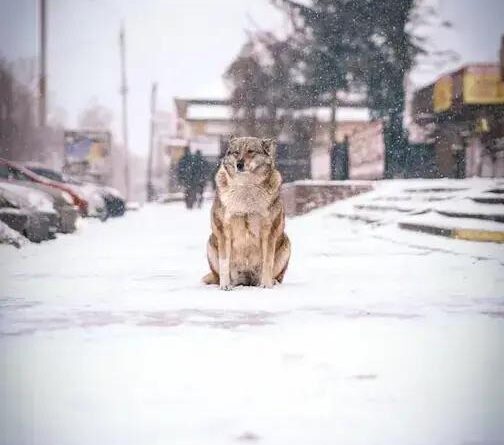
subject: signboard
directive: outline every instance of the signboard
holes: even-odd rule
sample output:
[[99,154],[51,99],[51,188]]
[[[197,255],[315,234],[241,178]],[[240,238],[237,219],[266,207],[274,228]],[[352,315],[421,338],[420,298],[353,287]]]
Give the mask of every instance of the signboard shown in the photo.
[[433,108],[435,113],[446,111],[451,108],[452,103],[453,93],[453,80],[451,76],[444,76],[437,81],[434,86],[433,93]]
[[364,129],[358,131],[349,137],[349,177],[352,179],[378,179],[383,178],[385,166],[385,146],[383,138],[383,125],[382,121],[373,121]]
[[100,177],[105,175],[108,171],[108,167],[111,150],[111,136],[109,132],[101,131],[92,131],[64,131],[64,138],[65,170],[78,176],[84,176],[88,174]]
[[500,76],[500,70],[498,65],[482,65],[469,67],[464,71],[463,86],[463,99],[465,104],[504,104],[504,83]]

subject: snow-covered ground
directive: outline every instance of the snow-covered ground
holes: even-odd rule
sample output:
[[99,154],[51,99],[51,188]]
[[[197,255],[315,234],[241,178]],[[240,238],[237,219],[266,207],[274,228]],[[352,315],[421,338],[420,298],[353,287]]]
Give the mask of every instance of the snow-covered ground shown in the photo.
[[[504,205],[500,203],[482,203],[481,200],[501,200],[504,192],[504,180],[500,178],[469,178],[462,180],[446,179],[388,180],[373,182],[374,191],[360,195],[340,203],[334,209],[333,215],[350,218],[371,221],[381,225],[391,225],[395,226],[399,223],[403,223],[427,225],[449,229],[453,228],[500,232],[504,232]],[[357,183],[360,181],[347,181],[346,184]]]
[[80,445],[229,444],[244,443],[304,445],[332,444],[440,444],[499,444],[504,440],[504,245],[451,240],[402,231],[392,226],[375,227],[334,217],[340,203],[288,221],[287,228],[294,250],[285,283],[271,290],[240,288],[228,293],[199,283],[207,269],[204,248],[209,231],[209,208],[186,213],[179,203],[149,206],[109,222],[86,221],[76,234],[61,236],[55,241],[21,248],[0,245],[0,445]]

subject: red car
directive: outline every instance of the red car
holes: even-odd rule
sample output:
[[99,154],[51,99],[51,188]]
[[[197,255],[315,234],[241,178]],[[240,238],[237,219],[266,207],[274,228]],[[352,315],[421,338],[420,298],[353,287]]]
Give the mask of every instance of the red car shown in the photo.
[[13,179],[21,181],[28,181],[46,185],[63,191],[69,194],[78,208],[81,215],[86,216],[88,212],[88,202],[71,188],[64,184],[53,181],[36,174],[29,170],[13,162],[0,158],[0,178],[9,180]]

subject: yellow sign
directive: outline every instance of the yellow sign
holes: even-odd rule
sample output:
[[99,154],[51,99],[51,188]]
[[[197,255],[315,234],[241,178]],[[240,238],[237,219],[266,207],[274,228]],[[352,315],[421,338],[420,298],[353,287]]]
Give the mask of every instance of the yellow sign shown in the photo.
[[464,74],[463,83],[463,96],[465,104],[504,104],[504,82],[500,79],[499,65],[481,65],[467,68]]
[[106,156],[105,148],[102,143],[97,142],[93,142],[91,145],[87,159],[92,163],[102,159]]
[[444,76],[437,81],[434,86],[433,95],[433,104],[434,112],[439,113],[447,110],[451,107],[452,103],[453,91],[453,82],[451,76]]

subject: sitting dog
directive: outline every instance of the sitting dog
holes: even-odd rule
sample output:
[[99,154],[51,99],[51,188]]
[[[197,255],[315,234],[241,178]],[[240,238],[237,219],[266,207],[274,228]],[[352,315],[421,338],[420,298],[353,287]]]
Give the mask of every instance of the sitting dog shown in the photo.
[[216,174],[216,193],[211,212],[211,222],[212,232],[207,244],[207,255],[211,272],[202,279],[207,284],[219,284],[221,289],[228,290],[237,285],[256,286],[271,288],[276,283],[281,283],[287,268],[290,256],[290,240],[284,232],[285,222],[284,210],[280,197],[281,175],[275,168],[276,140],[270,139],[261,139],[253,137],[230,138],[229,147]]

